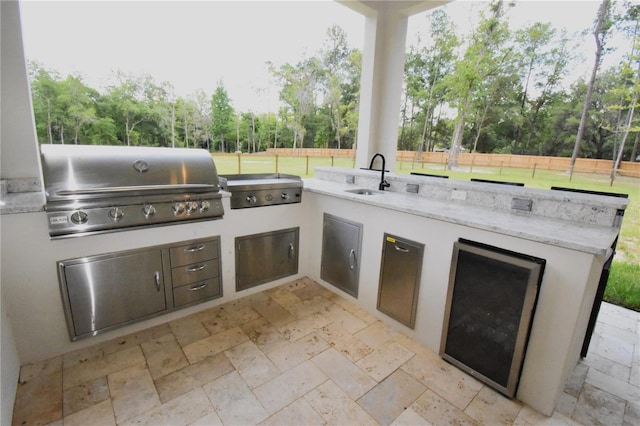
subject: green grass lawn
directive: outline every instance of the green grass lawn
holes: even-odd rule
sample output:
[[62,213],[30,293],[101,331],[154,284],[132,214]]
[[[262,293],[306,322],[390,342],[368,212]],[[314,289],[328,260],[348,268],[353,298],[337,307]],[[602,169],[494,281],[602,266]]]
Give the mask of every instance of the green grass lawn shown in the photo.
[[[432,164],[423,165],[397,162],[395,172],[399,174],[408,174],[412,171],[449,176],[450,179],[467,180],[475,178],[524,183],[528,187],[548,189],[553,186],[628,194],[629,204],[626,210],[615,256],[605,296],[606,301],[640,311],[640,179],[629,177],[618,177],[610,186],[610,177],[606,175],[575,173],[570,177],[567,173],[558,171],[536,170],[535,176],[532,169],[496,168],[475,166],[471,171],[468,166],[453,170],[446,170],[444,165]],[[219,174],[254,173],[273,173],[277,172],[309,177],[314,177],[314,167],[325,166],[345,167],[350,168],[355,166],[352,158],[333,158],[311,157],[289,158],[264,155],[242,155],[239,163],[237,155],[214,155],[213,156]]]

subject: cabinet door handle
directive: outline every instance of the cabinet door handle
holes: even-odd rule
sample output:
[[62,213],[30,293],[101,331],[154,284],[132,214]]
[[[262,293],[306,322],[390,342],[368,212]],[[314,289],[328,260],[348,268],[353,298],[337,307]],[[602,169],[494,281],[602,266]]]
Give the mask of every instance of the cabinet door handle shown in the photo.
[[204,250],[205,246],[204,244],[199,244],[201,245],[193,246],[184,249],[185,254],[186,253],[190,253],[197,252]]
[[396,251],[404,253],[408,253],[409,251],[409,249],[395,245],[394,246]]
[[355,268],[356,264],[356,254],[354,249],[351,249],[349,255],[349,267],[352,271]]
[[295,249],[293,244],[289,244],[288,255],[288,259],[291,260],[293,259],[293,257]]
[[160,285],[160,275],[158,271],[157,270],[154,274],[155,285],[158,292],[159,292],[161,288]]
[[206,264],[201,264],[197,265],[185,268],[186,272],[195,272],[200,271],[206,268]]
[[187,291],[197,291],[205,288],[208,284],[206,282],[200,283],[202,284],[192,286],[187,288]]

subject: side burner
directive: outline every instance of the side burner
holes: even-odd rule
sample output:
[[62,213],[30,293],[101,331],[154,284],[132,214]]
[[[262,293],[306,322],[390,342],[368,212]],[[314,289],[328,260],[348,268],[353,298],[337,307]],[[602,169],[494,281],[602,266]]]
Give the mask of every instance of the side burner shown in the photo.
[[230,192],[232,195],[230,203],[232,209],[237,209],[297,203],[301,202],[303,184],[302,180],[299,176],[276,173],[278,174],[248,174],[220,175],[220,181],[221,189]]

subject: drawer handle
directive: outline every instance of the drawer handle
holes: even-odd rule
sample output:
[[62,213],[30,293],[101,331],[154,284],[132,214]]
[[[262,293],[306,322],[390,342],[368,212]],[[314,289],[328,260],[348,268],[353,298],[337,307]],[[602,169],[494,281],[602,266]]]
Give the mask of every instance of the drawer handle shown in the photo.
[[156,288],[159,293],[160,289],[160,275],[158,271],[157,270],[154,274],[154,279]]
[[356,255],[355,250],[351,249],[349,255],[349,267],[352,271],[355,267],[356,261]]
[[291,260],[293,259],[294,255],[294,253],[295,249],[293,244],[291,244],[289,245],[288,254],[288,259]]
[[199,244],[201,245],[193,246],[184,249],[185,254],[186,253],[190,253],[197,252],[204,250],[205,246],[204,244]]
[[205,288],[206,286],[207,288],[208,283],[205,282],[201,283],[202,284],[192,286],[187,288],[187,291],[197,291]]
[[395,245],[395,247],[394,245],[396,251],[404,253],[408,253],[409,251],[409,249]]
[[186,272],[195,272],[200,271],[206,268],[206,264],[200,264],[194,266],[185,268]]

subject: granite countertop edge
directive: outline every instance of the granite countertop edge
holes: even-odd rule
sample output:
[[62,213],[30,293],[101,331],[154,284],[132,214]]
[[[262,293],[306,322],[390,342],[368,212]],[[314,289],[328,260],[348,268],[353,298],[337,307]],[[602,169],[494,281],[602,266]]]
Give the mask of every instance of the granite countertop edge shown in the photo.
[[619,232],[616,228],[598,225],[591,225],[563,220],[532,216],[517,212],[505,212],[461,203],[430,200],[415,194],[387,192],[383,195],[362,195],[345,192],[351,189],[357,189],[359,185],[337,183],[313,178],[304,180],[304,190],[307,191],[397,211],[484,230],[597,255],[609,255],[611,246]]

